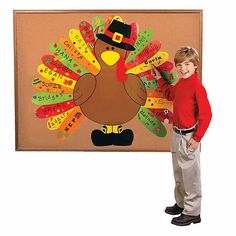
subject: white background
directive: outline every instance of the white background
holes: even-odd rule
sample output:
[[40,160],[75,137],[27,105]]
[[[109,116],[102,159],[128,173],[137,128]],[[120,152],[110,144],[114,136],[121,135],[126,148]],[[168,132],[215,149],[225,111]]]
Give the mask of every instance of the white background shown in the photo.
[[[236,235],[235,223],[236,201],[236,188],[235,117],[235,112],[236,76],[235,72],[236,62],[235,56],[236,50],[235,26],[236,18],[235,8],[232,1],[181,0],[143,1],[88,0],[84,1],[62,0],[53,1],[43,0],[9,0],[0,2],[0,101],[1,105],[0,122],[0,236],[7,236],[94,236],[98,235],[107,236],[196,235]],[[202,208],[202,223],[185,227],[178,227],[170,224],[171,217],[163,212],[165,206],[174,203],[172,167],[170,153],[154,153],[64,152],[15,152],[14,101],[13,17],[12,9],[123,9],[204,9],[203,60],[203,80],[213,109],[213,120],[203,140],[201,160],[202,168],[203,195]]]

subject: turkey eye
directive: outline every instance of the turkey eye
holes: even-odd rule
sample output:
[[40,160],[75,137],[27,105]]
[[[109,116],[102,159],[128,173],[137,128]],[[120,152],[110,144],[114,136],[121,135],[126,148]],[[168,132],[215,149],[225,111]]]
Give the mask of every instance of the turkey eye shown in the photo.
[[109,50],[109,47],[106,47],[106,50]]
[[114,50],[114,47],[110,48],[113,50]]

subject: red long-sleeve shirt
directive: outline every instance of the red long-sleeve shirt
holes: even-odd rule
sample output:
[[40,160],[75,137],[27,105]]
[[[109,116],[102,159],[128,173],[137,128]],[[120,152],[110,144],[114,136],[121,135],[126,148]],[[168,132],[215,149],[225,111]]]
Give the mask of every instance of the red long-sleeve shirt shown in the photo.
[[206,131],[210,123],[212,115],[211,108],[210,104],[208,100],[206,91],[198,77],[198,73],[194,73],[193,75],[186,79],[180,78],[176,85],[170,85],[162,78],[158,80],[158,84],[162,91],[165,97],[169,100],[173,101],[173,124],[180,129],[187,129],[193,127],[197,122],[198,124],[197,129],[194,134],[193,139],[198,142],[200,142]]

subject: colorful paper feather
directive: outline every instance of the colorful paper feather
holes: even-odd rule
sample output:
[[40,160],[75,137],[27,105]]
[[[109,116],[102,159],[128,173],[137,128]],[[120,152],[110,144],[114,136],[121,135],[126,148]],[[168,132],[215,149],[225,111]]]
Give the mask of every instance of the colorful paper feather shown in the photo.
[[68,68],[70,69],[74,72],[80,76],[85,75],[83,74],[88,73],[88,70],[87,70],[75,60],[69,55],[61,45],[60,43],[52,43],[54,44],[50,44],[50,50],[55,58],[56,58],[63,64]]

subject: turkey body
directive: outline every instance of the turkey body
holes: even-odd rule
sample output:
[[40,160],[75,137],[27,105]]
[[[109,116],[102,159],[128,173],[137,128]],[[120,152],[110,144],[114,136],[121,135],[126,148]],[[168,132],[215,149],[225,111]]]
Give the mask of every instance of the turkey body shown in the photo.
[[85,116],[91,120],[97,123],[102,124],[112,125],[121,124],[125,123],[134,118],[140,108],[140,104],[137,103],[130,97],[125,88],[125,84],[118,81],[112,75],[111,71],[103,72],[99,73],[95,78],[94,76],[95,83],[95,87],[94,91],[87,101],[81,105],[81,109]]

